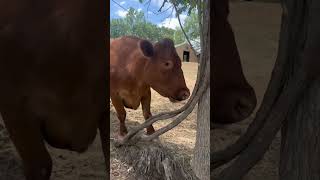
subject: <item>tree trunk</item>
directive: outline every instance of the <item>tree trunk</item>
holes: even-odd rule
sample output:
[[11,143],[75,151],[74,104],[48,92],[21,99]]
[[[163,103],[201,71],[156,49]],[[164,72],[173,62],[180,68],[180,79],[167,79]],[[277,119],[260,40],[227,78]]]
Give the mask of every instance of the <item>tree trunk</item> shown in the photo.
[[304,97],[294,111],[289,115],[287,120],[282,129],[282,146],[281,151],[280,172],[280,179],[287,180],[320,180],[320,102],[320,80],[306,91]]
[[[197,129],[196,142],[194,150],[194,156],[192,162],[192,166],[193,170],[198,178],[202,180],[210,180],[210,87],[209,85],[200,99],[198,103],[197,120]],[[210,19],[210,1],[204,0],[202,7],[200,2],[198,5],[198,10],[202,15],[202,19],[199,18],[199,24],[201,35],[200,34],[201,44],[201,62],[207,61],[207,65],[204,69],[204,74],[210,74],[210,29],[209,25]],[[202,12],[199,10],[202,9]]]
[[[279,171],[281,180],[320,180],[320,81],[318,77],[318,80],[314,80],[309,86],[294,109],[289,113],[282,129],[281,157]],[[320,14],[320,2],[317,0],[287,0],[283,2],[285,14],[283,19],[288,25],[287,32],[289,37],[287,43],[292,51],[287,50],[289,54],[287,61],[288,63],[286,67],[287,79],[284,79],[284,83],[301,68],[301,62],[306,61],[305,56],[313,49],[319,49],[319,47],[315,47],[315,44],[320,44],[320,26],[319,22]],[[319,62],[319,52],[311,52],[317,54],[315,57]],[[312,66],[318,66],[315,62]]]
[[195,173],[199,179],[204,180],[209,180],[210,178],[210,88],[208,88],[205,93],[200,100],[200,101],[198,105],[197,120],[197,131],[196,142],[194,152],[194,156],[192,162],[192,166]]

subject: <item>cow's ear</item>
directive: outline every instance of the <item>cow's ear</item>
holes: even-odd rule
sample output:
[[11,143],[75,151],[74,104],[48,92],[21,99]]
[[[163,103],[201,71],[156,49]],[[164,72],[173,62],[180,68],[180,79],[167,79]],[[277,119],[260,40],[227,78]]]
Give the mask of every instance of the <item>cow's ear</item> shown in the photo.
[[139,44],[140,46],[140,48],[143,53],[146,57],[152,57],[154,55],[154,51],[153,46],[149,41],[145,40],[141,40]]

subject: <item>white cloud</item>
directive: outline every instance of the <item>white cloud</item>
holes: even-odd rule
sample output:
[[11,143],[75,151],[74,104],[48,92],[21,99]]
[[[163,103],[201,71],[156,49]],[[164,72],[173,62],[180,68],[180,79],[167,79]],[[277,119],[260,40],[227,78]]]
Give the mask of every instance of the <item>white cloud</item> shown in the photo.
[[[168,17],[170,18],[166,18],[165,20],[158,24],[158,26],[163,27],[165,27],[173,29],[180,28],[180,27],[179,23],[178,18]],[[184,24],[185,18],[186,20],[187,15],[182,15],[184,14],[180,15],[180,19],[182,24]]]
[[118,10],[116,13],[117,15],[121,17],[125,17],[127,13],[127,11],[122,10]]
[[138,8],[137,10],[139,13],[142,9],[143,8]]
[[148,14],[152,14],[152,12],[150,11],[148,11]]
[[123,1],[119,3],[121,4],[119,5],[123,5],[127,2]]
[[[152,0],[151,2],[159,7],[161,7],[164,1],[165,0]],[[166,2],[164,7],[166,7],[170,5],[168,4],[170,3]]]
[[160,7],[163,3],[165,1],[161,0],[153,0],[153,1],[156,5]]
[[[155,5],[155,7],[158,12],[159,9],[163,4],[164,0],[151,0],[151,3],[154,7]],[[166,2],[164,6],[162,8],[162,10],[164,10],[170,7],[171,5],[171,3],[170,2]]]

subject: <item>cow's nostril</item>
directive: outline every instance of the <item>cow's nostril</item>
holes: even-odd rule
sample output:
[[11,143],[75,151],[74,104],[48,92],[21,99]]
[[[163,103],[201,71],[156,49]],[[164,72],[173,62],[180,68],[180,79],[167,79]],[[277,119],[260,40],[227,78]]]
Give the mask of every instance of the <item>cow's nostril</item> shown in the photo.
[[251,103],[249,99],[245,98],[241,98],[235,105],[235,109],[238,114],[243,118],[245,118],[249,116],[252,112],[253,111],[255,106]]
[[180,92],[179,99],[184,100],[188,99],[190,95],[190,94],[189,90],[184,90]]

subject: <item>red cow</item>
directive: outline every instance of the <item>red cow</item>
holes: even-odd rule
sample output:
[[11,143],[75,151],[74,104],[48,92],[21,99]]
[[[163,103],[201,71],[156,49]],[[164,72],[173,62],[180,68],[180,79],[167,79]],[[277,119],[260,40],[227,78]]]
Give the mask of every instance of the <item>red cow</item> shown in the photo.
[[[168,98],[172,101],[181,101],[187,99],[190,94],[188,87],[187,89],[181,66],[181,61],[176,52],[173,41],[169,39],[164,39],[152,45],[149,41],[134,37],[125,36],[120,38],[115,39],[111,42],[110,51],[110,77],[111,85],[110,94],[112,102],[116,110],[120,123],[120,127],[119,138],[122,138],[127,132],[125,124],[126,113],[125,108],[137,109],[141,102],[144,118],[147,119],[152,116],[150,111],[151,93],[150,86],[161,95]],[[155,131],[152,125],[147,128],[147,134],[151,134]]]
[[[63,1],[53,0],[48,1],[36,0],[29,1],[23,0],[1,0],[0,6],[0,109],[5,125],[18,152],[23,161],[26,180],[50,180],[52,161],[45,145],[45,141],[53,147],[82,152],[93,142],[99,127],[101,136],[107,135],[107,100],[107,70],[105,42],[106,23],[106,1],[76,0],[67,0]],[[101,144],[107,152],[107,138]]]

